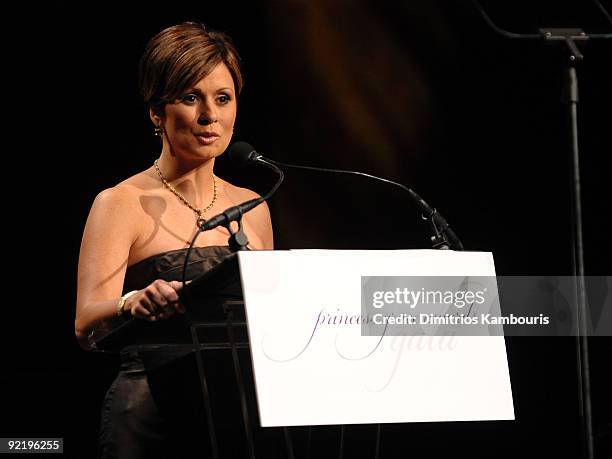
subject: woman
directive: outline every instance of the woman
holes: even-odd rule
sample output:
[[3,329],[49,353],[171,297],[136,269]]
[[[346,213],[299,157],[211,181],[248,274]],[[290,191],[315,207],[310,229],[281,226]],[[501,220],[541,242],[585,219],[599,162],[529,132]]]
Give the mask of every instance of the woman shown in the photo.
[[[196,223],[220,212],[224,209],[257,196],[254,192],[235,186],[213,175],[215,159],[225,151],[230,142],[236,117],[237,99],[243,84],[237,51],[225,35],[208,30],[199,23],[183,23],[165,29],[150,40],[140,63],[140,87],[156,133],[162,140],[161,154],[151,167],[102,192],[95,198],[84,230],[79,261],[75,333],[83,349],[91,348],[88,338],[93,331],[104,327],[119,317],[155,322],[178,323],[185,310],[179,301],[180,275],[186,250],[196,230]],[[172,457],[177,457],[177,438],[189,438],[190,421],[202,415],[199,409],[192,408],[194,400],[184,397],[182,383],[190,385],[197,376],[182,363],[193,364],[193,355],[187,356],[185,349],[149,345],[133,346],[122,351],[122,370],[108,392],[104,404],[100,437],[101,457],[166,457],[165,447],[172,443]],[[187,275],[192,278],[220,261],[229,254],[227,229],[219,228],[201,234]],[[268,208],[263,204],[243,216],[243,228],[253,249],[271,249],[273,245],[272,230]],[[175,389],[151,381],[163,381],[164,368],[176,376],[185,370],[184,379]],[[171,390],[176,390],[178,398],[165,402],[159,397],[166,397]],[[182,412],[181,403],[188,405]]]

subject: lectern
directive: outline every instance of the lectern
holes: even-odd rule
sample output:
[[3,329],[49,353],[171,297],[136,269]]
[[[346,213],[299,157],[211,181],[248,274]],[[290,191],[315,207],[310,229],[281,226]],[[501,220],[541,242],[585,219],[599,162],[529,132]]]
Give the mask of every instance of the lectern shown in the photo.
[[[162,322],[131,321],[98,340],[98,348],[113,349],[139,342],[179,342],[190,347],[200,384],[207,429],[202,436],[211,447],[201,452],[203,457],[224,458],[240,444],[241,458],[296,458],[315,457],[386,458],[386,445],[412,422],[507,420],[514,419],[512,399],[503,337],[458,336],[452,348],[398,352],[394,343],[409,343],[410,339],[394,341],[362,336],[347,320],[341,323],[331,319],[317,329],[315,339],[308,341],[308,352],[300,353],[305,331],[312,330],[313,319],[320,316],[320,301],[333,310],[334,316],[350,317],[361,314],[359,280],[365,275],[404,276],[494,276],[492,254],[427,250],[368,251],[305,251],[249,251],[229,255],[224,261],[187,284],[180,294],[187,312],[173,319],[182,323],[172,328]],[[225,372],[221,383],[209,364],[216,359]],[[377,342],[374,352],[361,345],[369,339]],[[295,335],[295,340],[285,339],[286,350],[277,337]],[[278,359],[284,353],[292,356],[291,361]],[[231,436],[227,427],[228,415],[232,418]],[[160,331],[167,326],[166,337]]]

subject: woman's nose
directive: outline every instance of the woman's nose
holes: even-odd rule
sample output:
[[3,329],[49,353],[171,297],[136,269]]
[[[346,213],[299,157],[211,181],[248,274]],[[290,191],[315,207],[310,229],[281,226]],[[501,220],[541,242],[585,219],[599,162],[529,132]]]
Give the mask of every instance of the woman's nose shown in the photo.
[[201,105],[201,108],[198,120],[198,125],[207,125],[212,124],[218,121],[218,117],[215,106],[209,102],[204,101]]

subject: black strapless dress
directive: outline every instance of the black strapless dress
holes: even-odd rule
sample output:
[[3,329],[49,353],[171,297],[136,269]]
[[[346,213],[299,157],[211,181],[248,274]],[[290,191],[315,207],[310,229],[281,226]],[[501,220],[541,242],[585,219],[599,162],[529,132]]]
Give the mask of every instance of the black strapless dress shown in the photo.
[[[99,458],[113,459],[206,457],[211,448],[193,346],[189,342],[189,328],[184,316],[179,313],[172,318],[152,324],[158,333],[148,334],[145,342],[126,346],[121,351],[121,369],[106,394],[102,408],[99,438]],[[224,450],[223,457],[242,457],[245,444],[235,440],[242,437],[236,415],[240,413],[238,394],[227,390],[227,382],[233,380],[234,375],[227,350],[225,356],[220,350],[215,358],[206,357],[205,364],[218,439]],[[181,280],[186,248],[157,254],[127,268],[123,292],[144,288],[156,279]],[[193,279],[221,262],[232,253],[228,246],[212,246],[193,249],[185,278]],[[168,336],[176,337],[169,341]]]

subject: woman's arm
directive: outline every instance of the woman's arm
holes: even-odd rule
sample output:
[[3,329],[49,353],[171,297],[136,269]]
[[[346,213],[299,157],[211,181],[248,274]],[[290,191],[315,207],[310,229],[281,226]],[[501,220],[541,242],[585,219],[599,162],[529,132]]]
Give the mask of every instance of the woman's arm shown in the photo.
[[[80,346],[87,350],[91,349],[88,337],[93,330],[110,326],[115,320],[122,320],[118,315],[118,307],[131,248],[140,232],[141,214],[137,196],[124,187],[115,187],[104,191],[97,196],[92,206],[84,231],[79,260],[77,291],[77,304],[75,322],[75,333]],[[125,313],[137,318],[154,321],[171,317],[178,312],[183,314],[184,308],[179,302],[178,292],[182,286],[181,282],[157,279],[143,289],[133,293],[125,300],[123,308]]]
[[94,201],[85,226],[80,250],[77,286],[77,302],[75,322],[75,334],[82,347],[88,350],[87,336],[94,329],[101,326],[106,320],[117,317],[117,306],[122,290],[130,249],[138,234],[138,212],[131,191],[122,187],[115,187],[102,191]]

